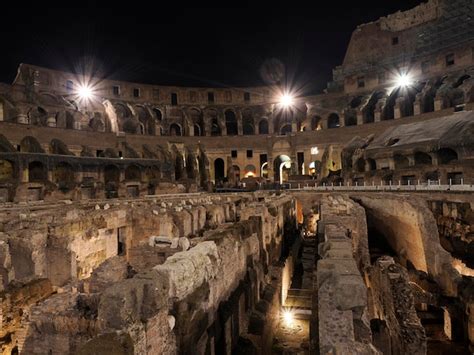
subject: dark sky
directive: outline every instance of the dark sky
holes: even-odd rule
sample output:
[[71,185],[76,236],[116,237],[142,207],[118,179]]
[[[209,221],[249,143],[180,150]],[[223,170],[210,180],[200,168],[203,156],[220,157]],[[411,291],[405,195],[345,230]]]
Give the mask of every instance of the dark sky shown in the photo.
[[[241,86],[262,84],[260,69],[263,63],[271,58],[276,58],[285,64],[288,80],[304,86],[308,94],[321,91],[331,77],[331,71],[334,66],[341,64],[351,34],[357,25],[400,10],[407,10],[423,1],[418,0],[340,1],[324,1],[324,5],[319,1],[304,2],[286,1],[286,7],[274,2],[265,7],[255,0],[252,5],[232,8],[202,7],[187,7],[179,1],[167,1],[181,6],[160,8],[158,4],[166,2],[154,1],[155,6],[147,8],[143,1],[125,2],[117,1],[110,6],[66,7],[44,7],[40,9],[11,9],[11,14],[4,12],[0,24],[1,43],[0,70],[0,81],[10,83],[15,76],[18,64],[22,62],[58,69],[73,71],[83,67],[85,63],[91,63],[103,75],[117,79],[155,84],[193,86]],[[243,1],[221,2],[245,5]],[[67,2],[78,6],[81,2]]]

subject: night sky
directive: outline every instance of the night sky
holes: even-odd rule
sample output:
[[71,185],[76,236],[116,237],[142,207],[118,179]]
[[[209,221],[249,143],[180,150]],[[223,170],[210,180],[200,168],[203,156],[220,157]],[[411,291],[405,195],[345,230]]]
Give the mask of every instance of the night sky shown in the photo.
[[[115,79],[155,84],[191,86],[248,86],[264,84],[260,71],[263,64],[275,57],[286,66],[286,76],[287,80],[305,88],[306,94],[320,92],[331,77],[331,68],[341,64],[352,32],[358,24],[372,21],[390,13],[411,8],[423,1],[417,0],[390,0],[360,1],[325,1],[323,6],[320,1],[305,2],[286,1],[287,7],[279,4],[226,8],[206,7],[185,7],[184,3],[168,1],[181,6],[173,8],[167,7],[157,11],[157,6],[148,8],[140,5],[141,1],[129,2],[125,6],[117,0],[112,6],[67,7],[31,9],[26,7],[2,13],[0,24],[2,54],[0,58],[0,81],[11,83],[21,62],[63,70],[78,71],[86,65],[91,66],[100,75]],[[68,2],[69,5],[79,5],[79,2]],[[234,0],[232,4],[247,4]],[[258,0],[252,4],[262,4]]]

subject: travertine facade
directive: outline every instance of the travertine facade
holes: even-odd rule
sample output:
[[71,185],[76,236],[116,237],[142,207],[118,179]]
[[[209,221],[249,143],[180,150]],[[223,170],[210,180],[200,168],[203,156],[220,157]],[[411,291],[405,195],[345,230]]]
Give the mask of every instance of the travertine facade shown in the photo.
[[[342,65],[334,69],[333,78],[324,94],[298,97],[285,109],[279,102],[283,87],[215,88],[183,88],[116,81],[21,64],[13,84],[0,84],[0,346],[4,354],[362,354],[430,354],[436,351],[465,352],[474,350],[474,264],[472,256],[474,216],[474,124],[474,6],[470,0],[430,0],[408,11],[399,12],[358,27],[353,34]],[[78,93],[85,84],[93,92],[90,100],[83,100]],[[295,191],[281,189],[279,182],[287,182]],[[212,194],[235,188],[239,193]]]

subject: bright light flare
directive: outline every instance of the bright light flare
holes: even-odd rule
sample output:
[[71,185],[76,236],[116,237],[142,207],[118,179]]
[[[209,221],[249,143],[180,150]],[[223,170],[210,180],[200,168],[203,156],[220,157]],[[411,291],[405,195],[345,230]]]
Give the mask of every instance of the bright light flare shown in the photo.
[[78,94],[82,100],[87,100],[91,99],[93,95],[93,91],[91,87],[84,85],[83,85],[79,87],[78,92]]
[[279,100],[279,104],[284,107],[286,108],[291,107],[294,103],[294,97],[288,93],[284,93],[280,96]]
[[405,88],[410,86],[414,83],[413,82],[411,78],[408,74],[404,73],[406,74],[400,74],[396,79],[396,84],[398,87]]
[[290,310],[283,310],[283,312],[282,317],[286,325],[289,326],[289,327],[293,325],[294,321],[294,315],[292,311]]

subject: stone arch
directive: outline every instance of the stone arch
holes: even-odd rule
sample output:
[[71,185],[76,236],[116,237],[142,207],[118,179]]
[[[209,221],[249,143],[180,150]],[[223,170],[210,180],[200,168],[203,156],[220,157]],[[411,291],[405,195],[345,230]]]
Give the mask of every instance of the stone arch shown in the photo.
[[28,181],[31,182],[43,182],[47,180],[47,174],[46,169],[43,163],[39,161],[33,161],[28,164]]
[[290,174],[291,166],[291,162],[292,164],[290,157],[284,154],[282,154],[277,156],[274,160],[273,166],[274,172],[275,182],[282,182],[287,181]]
[[28,115],[29,123],[33,125],[43,126],[47,126],[48,113],[45,109],[39,106],[38,106],[31,108],[28,113]]
[[357,172],[365,172],[365,162],[364,158],[358,158],[355,165]]
[[69,191],[74,187],[75,183],[75,171],[73,167],[70,163],[64,161],[57,163],[53,170],[53,182],[57,184],[59,190],[65,191]]
[[222,134],[221,128],[219,124],[218,119],[215,117],[211,119],[211,136],[221,136]]
[[223,159],[222,158],[218,158],[214,160],[214,179],[216,183],[221,182],[224,180],[225,176],[225,163]]
[[140,105],[136,105],[135,107],[135,111],[141,126],[141,132],[142,134],[151,135],[155,135],[155,121],[153,117],[149,111],[147,107]]
[[409,166],[409,161],[408,157],[405,156],[400,154],[395,154],[393,157],[395,170],[408,168]]
[[41,146],[37,139],[31,136],[26,136],[21,140],[20,145],[20,152],[37,153],[45,153],[45,152]]
[[236,115],[234,111],[230,109],[227,109],[224,114],[225,115],[225,119],[226,129],[227,135],[238,135],[238,125]]
[[91,118],[89,122],[89,126],[93,131],[100,132],[105,132],[106,130],[106,124],[103,119],[101,114],[99,112],[95,112],[93,117]]
[[201,126],[197,123],[195,123],[193,127],[193,130],[194,136],[201,136],[203,135],[203,131]]
[[192,107],[187,110],[188,117],[189,115],[191,125],[193,129],[194,136],[204,136],[205,134],[205,126],[203,116],[203,114],[201,110],[195,107]]
[[353,109],[346,109],[344,115],[345,126],[353,126],[357,125],[357,114],[355,110]]
[[154,106],[153,110],[155,117],[155,119],[159,122],[161,122],[163,118],[163,116],[162,112],[159,108],[155,107]]
[[135,164],[131,164],[125,168],[124,177],[126,181],[141,181],[141,170],[139,166]]
[[437,151],[438,163],[439,164],[447,164],[451,162],[459,160],[458,159],[458,155],[456,151],[450,148],[442,148]]
[[373,171],[377,170],[377,165],[375,160],[371,158],[368,158],[367,160],[367,164],[369,171]]
[[111,164],[104,166],[104,181],[106,184],[111,182],[115,183],[119,183],[120,179],[120,169],[115,165]]
[[339,128],[340,126],[340,119],[338,114],[336,113],[331,113],[330,115],[329,113],[327,120],[327,124],[328,128]]
[[13,180],[16,176],[15,169],[15,165],[13,161],[5,159],[0,159],[0,182],[9,181]]
[[184,175],[185,171],[184,162],[183,156],[179,150],[173,144],[172,150],[174,157],[174,169],[175,181],[181,180],[185,177]]
[[311,118],[311,130],[313,131],[322,129],[322,119],[321,117],[317,115],[313,115]]
[[169,135],[172,136],[182,136],[183,134],[182,129],[180,124],[176,123],[171,123],[169,129]]
[[266,118],[262,118],[259,122],[258,126],[259,130],[259,134],[269,134],[268,120]]
[[443,84],[446,77],[436,79],[434,82],[429,81],[425,86],[426,87],[422,90],[421,97],[421,112],[425,113],[426,112],[433,112],[435,108],[434,105],[436,94],[439,89]]
[[290,123],[286,123],[288,124],[284,124],[281,128],[280,131],[280,135],[285,135],[292,132],[292,127]]
[[373,123],[375,120],[375,110],[379,101],[387,95],[384,91],[375,91],[375,93],[374,91],[365,105],[362,109],[363,119],[363,123]]
[[414,155],[414,159],[415,165],[432,165],[432,157],[428,154],[424,152],[417,151]]
[[242,127],[243,135],[255,135],[254,119],[251,111],[249,110],[244,110],[242,114]]

